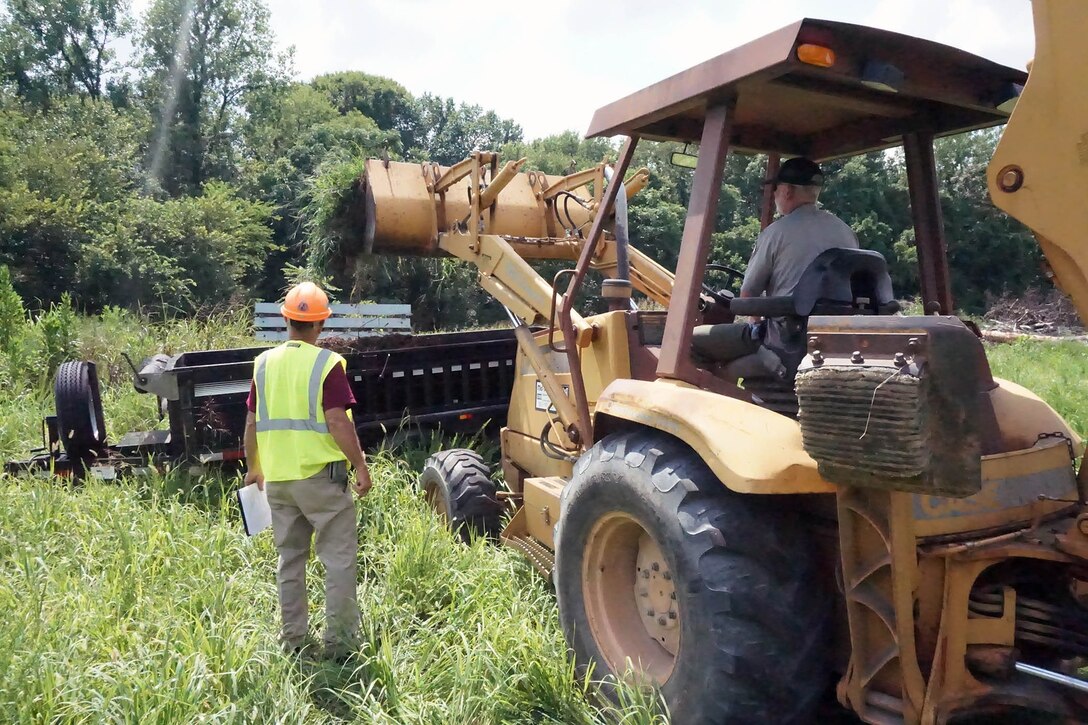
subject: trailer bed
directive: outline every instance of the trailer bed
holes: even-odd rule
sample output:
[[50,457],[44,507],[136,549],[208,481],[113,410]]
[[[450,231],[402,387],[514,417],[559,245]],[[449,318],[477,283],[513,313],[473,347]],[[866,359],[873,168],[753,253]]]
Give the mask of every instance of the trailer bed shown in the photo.
[[[450,433],[471,433],[504,425],[515,373],[516,340],[512,329],[413,335],[395,335],[354,340],[335,339],[321,342],[344,356],[348,380],[357,401],[351,413],[363,445],[372,445],[397,430],[419,431],[439,428]],[[268,347],[186,352],[172,356],[158,355],[146,361],[133,378],[138,391],[156,395],[168,429],[130,432],[116,438],[117,442],[90,456],[64,451],[58,441],[55,415],[46,419],[46,445],[34,459],[8,462],[6,470],[46,469],[61,472],[74,468],[77,475],[99,461],[139,462],[151,459],[196,464],[240,460],[243,455],[243,437],[254,359]]]

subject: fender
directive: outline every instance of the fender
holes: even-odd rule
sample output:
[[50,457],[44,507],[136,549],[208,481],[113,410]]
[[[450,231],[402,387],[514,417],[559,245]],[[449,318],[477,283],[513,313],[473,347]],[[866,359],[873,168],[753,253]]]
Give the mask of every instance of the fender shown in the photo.
[[628,421],[672,435],[689,445],[728,489],[744,494],[782,494],[835,493],[838,487],[819,476],[816,463],[803,449],[800,428],[796,421],[747,402],[696,388],[680,381],[667,380],[645,381],[617,378],[602,392],[596,404],[594,427],[607,426],[604,416]]

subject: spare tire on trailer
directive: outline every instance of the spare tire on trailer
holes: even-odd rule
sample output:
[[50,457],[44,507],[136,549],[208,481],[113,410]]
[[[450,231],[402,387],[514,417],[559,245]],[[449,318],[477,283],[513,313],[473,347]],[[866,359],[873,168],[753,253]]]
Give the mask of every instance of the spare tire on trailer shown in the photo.
[[640,430],[606,436],[578,460],[570,484],[564,489],[556,539],[555,581],[563,630],[582,673],[592,666],[592,678],[606,683],[634,667],[636,680],[657,684],[675,722],[690,725],[809,723],[830,683],[827,655],[831,606],[803,520],[787,508],[784,497],[741,495],[728,491],[695,453],[675,438],[655,431]]
[[105,423],[95,364],[87,361],[69,361],[61,364],[57,370],[54,388],[58,435],[69,460],[88,462],[104,450],[106,443]]
[[473,534],[495,539],[500,531],[503,506],[496,495],[496,487],[490,476],[489,468],[477,452],[466,449],[449,449],[435,454],[428,458],[419,477],[418,485],[430,505],[444,520],[452,531],[468,542]]

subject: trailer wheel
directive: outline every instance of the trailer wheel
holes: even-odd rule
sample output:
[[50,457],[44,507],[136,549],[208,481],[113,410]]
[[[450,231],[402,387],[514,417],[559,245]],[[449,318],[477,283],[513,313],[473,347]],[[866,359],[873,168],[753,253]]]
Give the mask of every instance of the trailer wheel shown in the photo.
[[58,434],[69,459],[86,461],[98,454],[104,446],[106,439],[104,417],[95,364],[84,361],[69,361],[61,364],[57,369],[54,390]]
[[495,539],[501,527],[502,503],[497,499],[495,483],[490,479],[488,467],[478,453],[467,449],[451,449],[436,453],[428,458],[420,475],[418,484],[426,499],[447,525],[467,543],[473,534]]
[[556,587],[563,630],[582,673],[592,665],[593,680],[622,679],[631,668],[637,681],[658,685],[675,722],[708,725],[723,723],[810,723],[829,682],[825,656],[829,630],[830,601],[818,575],[806,532],[798,518],[782,508],[782,499],[737,495],[727,491],[695,453],[677,440],[651,430],[608,435],[580,459],[563,497],[556,542]]

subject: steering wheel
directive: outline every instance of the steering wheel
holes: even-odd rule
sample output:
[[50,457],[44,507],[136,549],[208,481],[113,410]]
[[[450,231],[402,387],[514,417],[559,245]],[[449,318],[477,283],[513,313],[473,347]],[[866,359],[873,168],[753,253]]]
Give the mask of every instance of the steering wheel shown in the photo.
[[[742,281],[744,276],[744,272],[723,264],[715,263],[707,263],[705,266],[706,271],[712,271],[725,273],[728,277],[727,286],[732,287],[736,286],[738,282]],[[727,290],[723,291],[715,290],[704,282],[701,286],[704,293],[710,297],[717,303],[725,306],[729,305],[734,296],[731,292]]]

